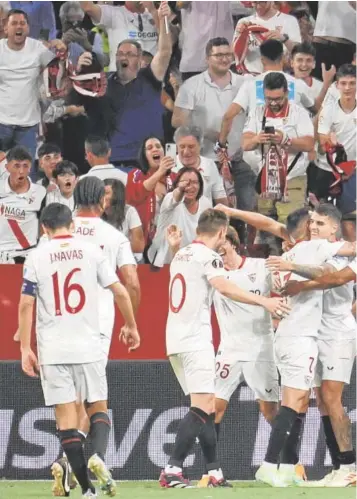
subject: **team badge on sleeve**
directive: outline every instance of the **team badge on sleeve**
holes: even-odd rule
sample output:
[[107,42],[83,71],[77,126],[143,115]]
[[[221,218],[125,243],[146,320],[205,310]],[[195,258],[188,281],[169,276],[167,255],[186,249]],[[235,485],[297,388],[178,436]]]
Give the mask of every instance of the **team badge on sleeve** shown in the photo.
[[214,259],[212,262],[212,266],[216,269],[221,268],[223,268],[223,264],[222,260],[218,259]]

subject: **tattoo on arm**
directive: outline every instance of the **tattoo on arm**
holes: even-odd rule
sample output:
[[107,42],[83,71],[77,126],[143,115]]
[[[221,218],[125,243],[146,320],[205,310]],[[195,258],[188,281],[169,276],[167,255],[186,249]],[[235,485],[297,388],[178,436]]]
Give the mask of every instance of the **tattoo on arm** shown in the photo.
[[328,265],[323,265],[319,266],[315,265],[303,265],[293,264],[293,273],[310,280],[316,279],[324,275],[334,272],[336,270],[332,266]]

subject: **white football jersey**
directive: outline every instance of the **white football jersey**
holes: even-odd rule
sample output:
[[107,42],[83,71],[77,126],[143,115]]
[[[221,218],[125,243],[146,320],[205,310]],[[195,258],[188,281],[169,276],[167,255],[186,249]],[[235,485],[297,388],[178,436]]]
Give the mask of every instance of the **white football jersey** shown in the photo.
[[[234,360],[247,361],[271,361],[273,357],[273,331],[271,315],[262,307],[232,301],[215,291],[214,296],[214,305],[220,330],[221,339],[219,350],[225,351],[225,356],[231,354]],[[240,269],[228,271],[228,279],[245,291],[265,296],[269,296],[272,288],[270,271],[266,268],[264,259],[243,257],[243,261]]]
[[[98,217],[83,217],[79,216],[74,218],[74,222],[75,228],[74,232],[75,236],[84,240],[94,243],[97,247],[102,249],[107,257],[113,271],[126,265],[136,265],[136,261],[132,252],[130,243],[126,236],[109,224]],[[110,290],[100,289],[99,314],[100,318],[101,332],[105,337],[111,337],[114,323],[115,311],[113,299],[113,295]]]
[[[326,340],[348,340],[356,338],[356,322],[351,310],[354,296],[353,291],[353,283],[352,281],[344,285],[334,288],[328,289],[323,292],[323,311],[321,325],[319,333],[319,338]],[[350,263],[348,258],[336,256],[333,259],[326,262],[331,265],[338,271],[347,267]]]
[[30,181],[30,186],[28,191],[24,193],[18,194],[11,190],[8,179],[8,176],[0,182],[0,252],[5,252],[12,256],[25,256],[29,252],[25,250],[37,244],[39,232],[39,224],[38,215],[46,194],[45,188]]
[[170,266],[169,305],[169,310],[166,328],[166,341],[167,355],[190,352],[212,348],[211,308],[213,296],[213,289],[209,281],[213,278],[221,276],[227,277],[227,273],[224,269],[222,259],[216,252],[199,242],[195,242],[179,250],[175,256]]
[[40,364],[78,364],[94,362],[102,359],[104,354],[101,346],[98,313],[98,282],[102,287],[107,287],[118,281],[117,277],[104,253],[94,246],[71,236],[53,238],[32,251],[26,260],[23,274],[24,280],[23,293],[29,281],[36,285],[37,306],[36,329],[39,360]]
[[[314,290],[300,293],[292,298],[290,302],[291,310],[288,316],[281,320],[276,333],[277,336],[302,336],[317,337],[321,322],[322,312],[322,302],[323,292],[319,290]],[[344,242],[331,243],[326,240],[316,239],[317,240],[304,241],[297,244],[290,250],[281,257],[296,264],[321,265],[335,256],[339,249],[343,246]],[[283,273],[282,281],[292,280],[303,281],[308,280],[298,275],[290,273],[290,274]]]

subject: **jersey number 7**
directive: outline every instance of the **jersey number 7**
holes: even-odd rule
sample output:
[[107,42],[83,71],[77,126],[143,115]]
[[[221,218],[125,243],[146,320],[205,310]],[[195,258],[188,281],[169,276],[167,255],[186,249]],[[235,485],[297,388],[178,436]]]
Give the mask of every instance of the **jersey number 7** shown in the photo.
[[[63,295],[65,307],[66,311],[71,314],[75,314],[81,311],[85,305],[86,299],[85,292],[83,288],[80,284],[70,284],[71,279],[75,273],[81,271],[81,268],[76,268],[69,272],[64,281],[63,290]],[[55,306],[55,316],[62,316],[61,301],[59,280],[57,272],[52,275],[52,276]],[[79,304],[75,307],[71,307],[69,303],[69,298],[70,294],[75,291],[79,294]]]

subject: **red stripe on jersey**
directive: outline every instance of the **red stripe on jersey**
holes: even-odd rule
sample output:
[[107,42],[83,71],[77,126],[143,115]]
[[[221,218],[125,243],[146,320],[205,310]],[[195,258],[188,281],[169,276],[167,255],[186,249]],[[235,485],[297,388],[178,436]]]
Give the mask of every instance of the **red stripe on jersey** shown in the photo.
[[73,236],[71,235],[57,235],[59,236],[55,236],[51,239],[62,239],[73,238]]
[[22,231],[17,221],[15,220],[8,220],[9,225],[16,238],[23,249],[28,249],[31,245]]
[[246,260],[246,256],[242,256],[242,258],[241,256],[242,260],[238,268],[239,269],[241,269],[244,265]]

